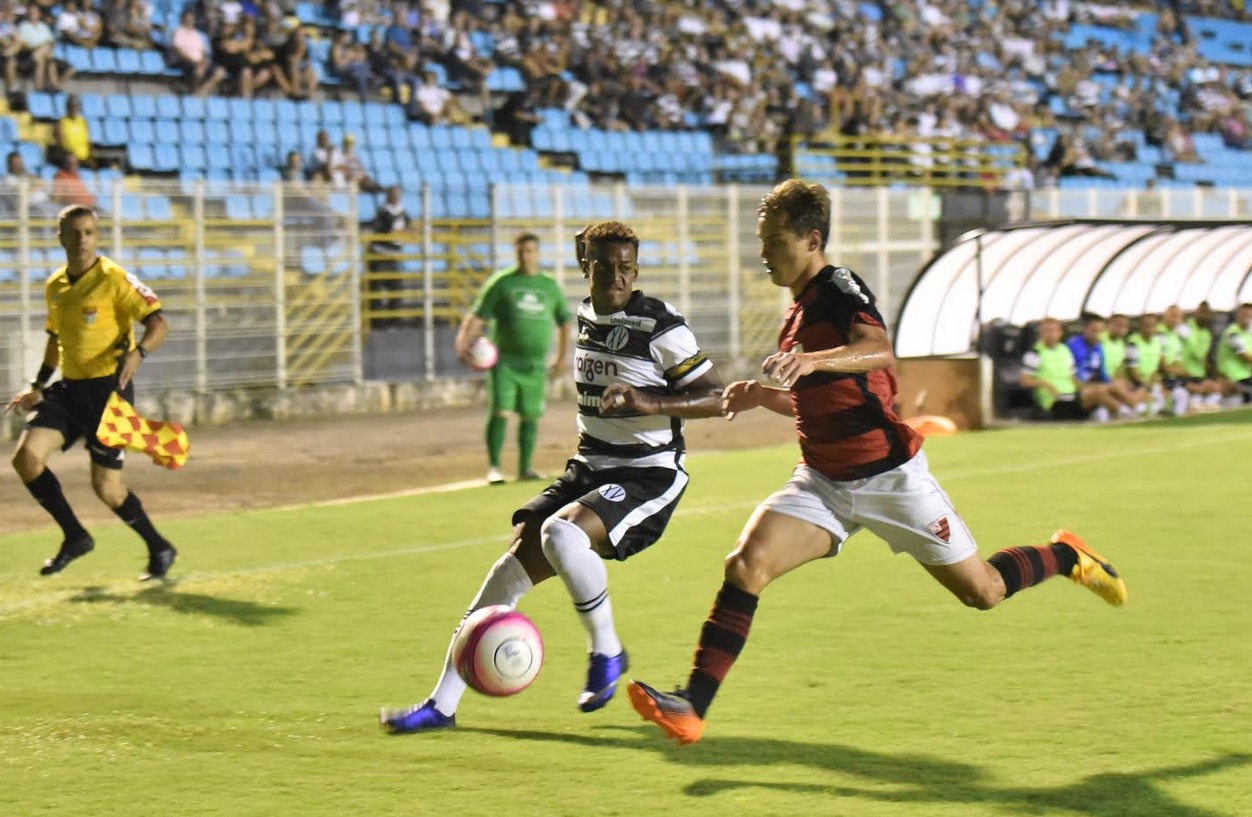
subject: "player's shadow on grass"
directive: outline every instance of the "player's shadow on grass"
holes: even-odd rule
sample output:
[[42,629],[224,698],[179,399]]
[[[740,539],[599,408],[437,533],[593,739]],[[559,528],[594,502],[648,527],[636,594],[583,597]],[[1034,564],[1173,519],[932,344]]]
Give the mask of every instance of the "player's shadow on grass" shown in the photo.
[[992,804],[1008,812],[1031,814],[1065,813],[1101,817],[1232,817],[1225,814],[1180,803],[1159,786],[1164,781],[1197,776],[1252,763],[1251,755],[1228,754],[1206,761],[1126,773],[1108,773],[1087,776],[1068,785],[1052,787],[1000,786],[989,780],[986,771],[970,764],[915,754],[888,755],[839,744],[815,744],[763,738],[709,737],[692,747],[680,747],[659,738],[652,727],[607,727],[603,730],[640,733],[636,739],[601,733],[585,734],[470,728],[463,731],[524,740],[570,743],[588,747],[652,750],[681,765],[720,768],[738,765],[758,768],[771,764],[800,765],[878,786],[862,789],[853,784],[812,784],[721,777],[700,779],[683,788],[684,793],[697,798],[746,789],[760,789],[901,803]]
[[280,606],[263,605],[248,601],[180,591],[173,585],[154,585],[129,595],[112,592],[108,588],[97,586],[84,587],[68,600],[74,603],[144,604],[168,609],[181,614],[210,616],[227,620],[243,626],[262,626],[275,619],[292,615],[297,612],[297,608]]

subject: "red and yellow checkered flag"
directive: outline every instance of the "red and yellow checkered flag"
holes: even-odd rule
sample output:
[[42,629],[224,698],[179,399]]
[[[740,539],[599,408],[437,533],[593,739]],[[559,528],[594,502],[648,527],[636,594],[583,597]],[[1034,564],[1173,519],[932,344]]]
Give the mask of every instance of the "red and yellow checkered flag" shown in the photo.
[[180,468],[186,463],[189,453],[189,439],[183,427],[176,422],[150,421],[140,416],[132,405],[115,391],[107,403],[96,432],[97,438],[101,444],[115,448],[122,448],[146,454],[152,458],[155,464],[174,470]]

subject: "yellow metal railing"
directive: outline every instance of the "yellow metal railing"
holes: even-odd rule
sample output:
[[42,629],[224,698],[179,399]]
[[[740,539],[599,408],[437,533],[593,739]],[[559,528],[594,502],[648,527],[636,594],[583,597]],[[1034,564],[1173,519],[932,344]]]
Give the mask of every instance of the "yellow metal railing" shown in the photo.
[[877,186],[901,184],[933,187],[998,187],[1007,173],[1026,164],[1026,148],[1019,142],[991,142],[980,140],[878,135],[836,136],[808,146],[797,140],[793,145],[793,165],[796,175],[803,177],[836,177],[845,185]]
[[428,237],[419,222],[409,231],[385,234],[362,234],[363,262],[361,279],[363,327],[367,330],[381,324],[417,324],[429,315],[436,321],[452,323],[458,322],[472,304],[481,285],[492,274],[492,231],[489,222],[474,220],[432,220]]

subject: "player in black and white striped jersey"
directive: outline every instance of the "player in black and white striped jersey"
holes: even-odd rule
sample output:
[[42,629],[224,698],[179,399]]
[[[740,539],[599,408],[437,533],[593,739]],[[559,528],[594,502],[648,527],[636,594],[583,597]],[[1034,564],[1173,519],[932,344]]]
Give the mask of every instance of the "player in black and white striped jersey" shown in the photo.
[[[589,282],[590,296],[578,307],[575,374],[578,396],[579,447],[563,475],[513,515],[514,537],[510,550],[493,566],[467,614],[487,605],[515,605],[535,584],[559,574],[589,634],[590,652],[587,681],[577,700],[580,710],[591,713],[609,702],[629,662],[614,627],[604,559],[624,560],[658,541],[687,486],[682,420],[722,415],[722,382],[682,316],[667,304],[633,289],[638,273],[638,238],[628,225],[610,221],[591,226],[578,236],[579,265]],[[442,676],[428,701],[402,711],[382,710],[381,723],[392,733],[412,733],[455,726],[455,711],[467,686],[450,664],[450,647]]]

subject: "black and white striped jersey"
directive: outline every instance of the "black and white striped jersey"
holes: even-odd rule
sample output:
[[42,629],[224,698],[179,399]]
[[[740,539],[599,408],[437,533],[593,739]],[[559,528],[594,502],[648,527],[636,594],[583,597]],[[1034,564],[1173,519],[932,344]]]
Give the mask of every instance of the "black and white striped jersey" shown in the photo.
[[602,416],[599,411],[600,396],[606,387],[617,382],[649,393],[675,394],[713,368],[684,319],[670,304],[635,291],[623,310],[607,315],[596,314],[588,297],[577,309],[578,334],[575,349],[575,379],[578,397],[579,448],[576,458],[597,469],[622,466],[677,468],[681,463],[684,452],[681,419],[660,415],[628,415]]

